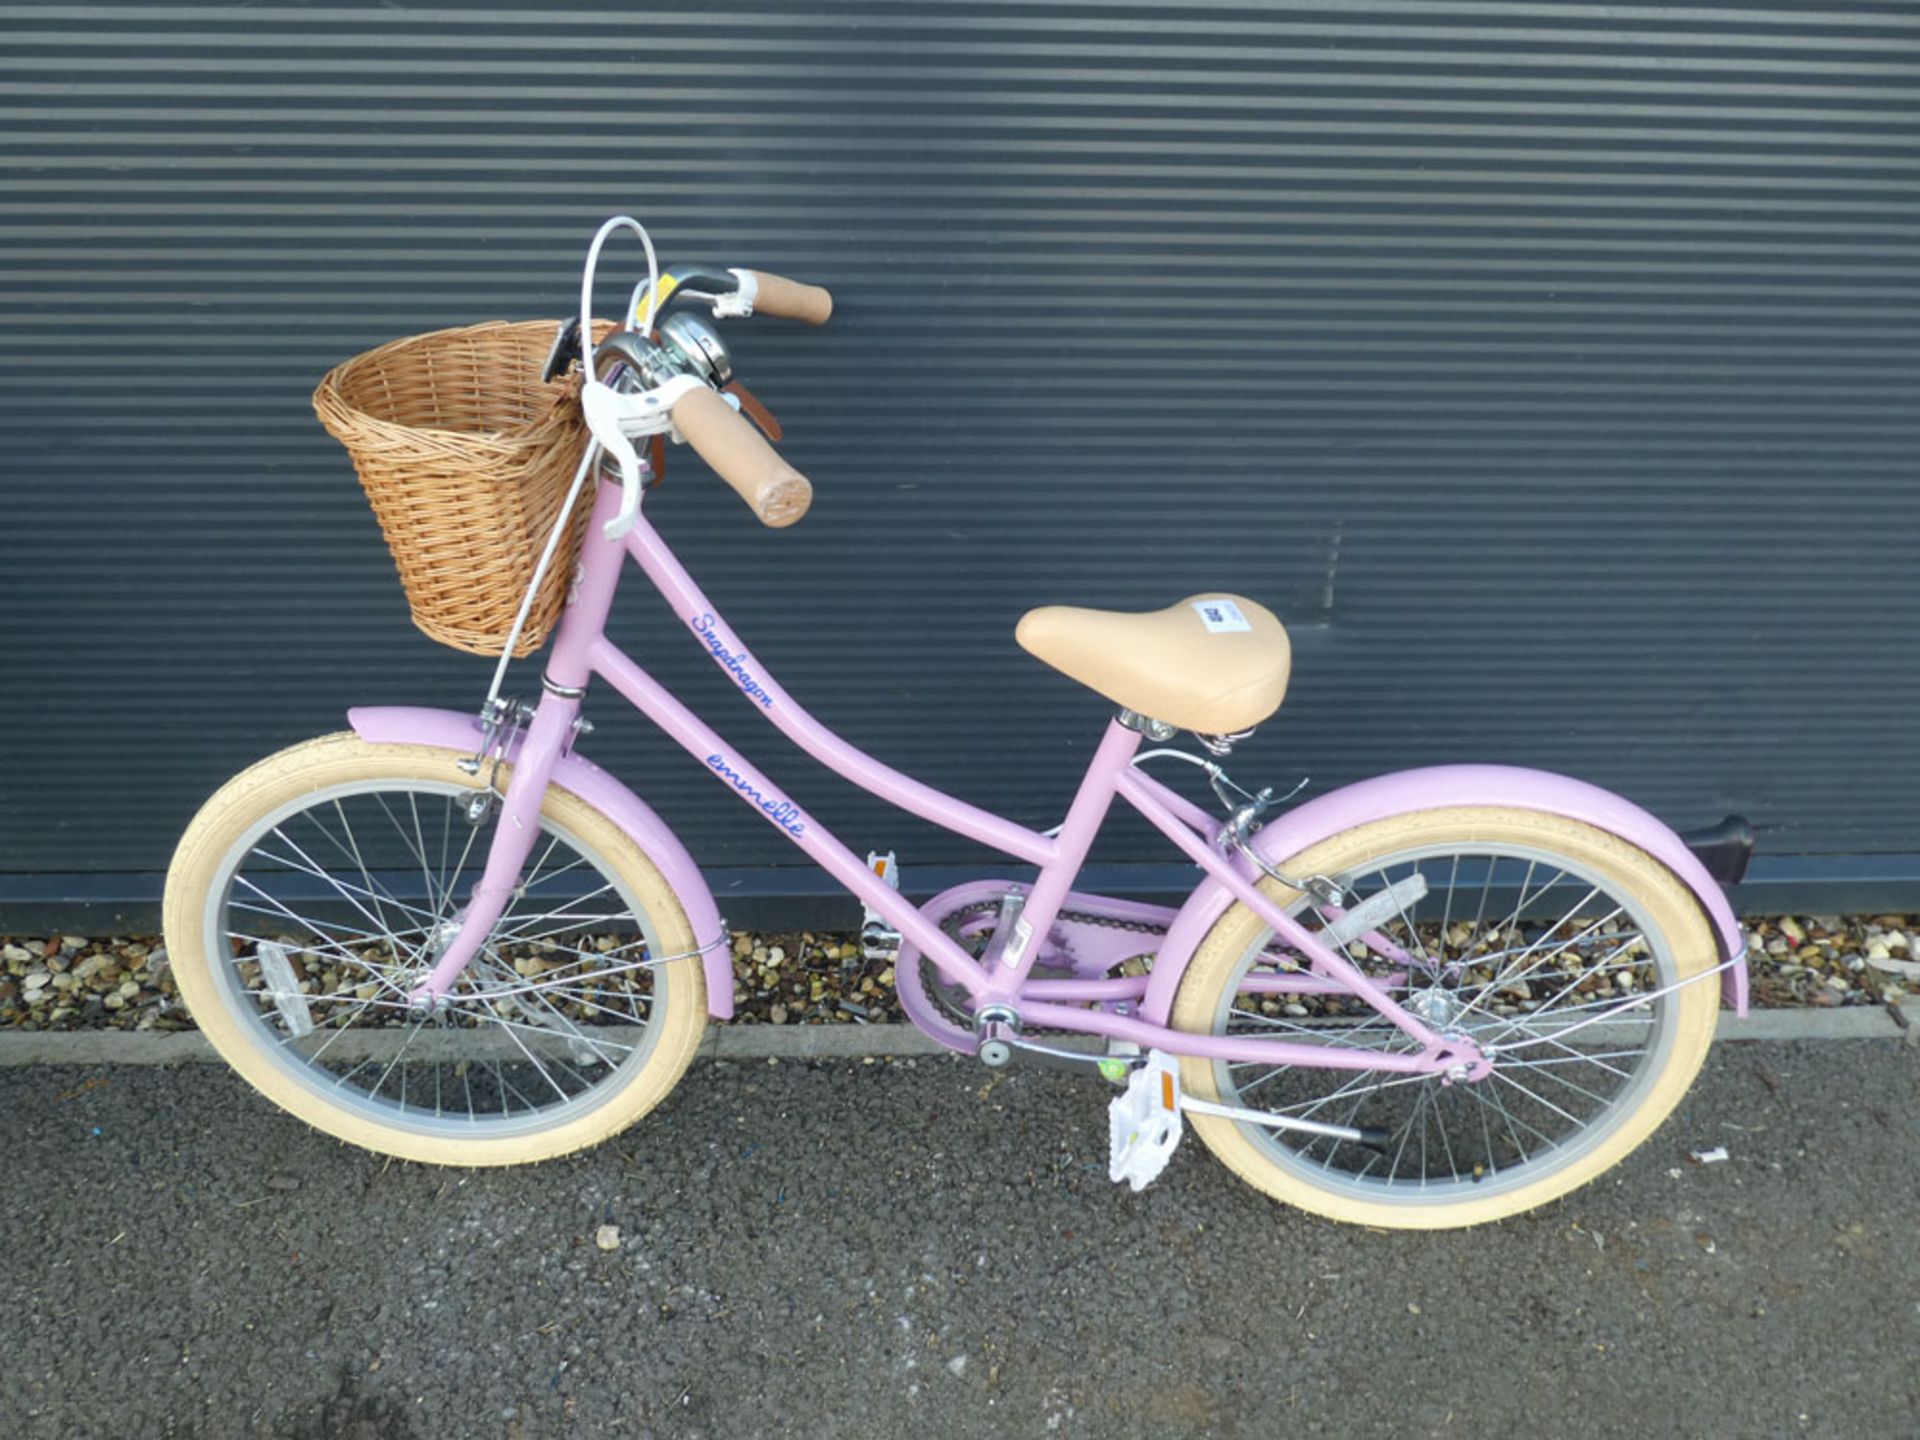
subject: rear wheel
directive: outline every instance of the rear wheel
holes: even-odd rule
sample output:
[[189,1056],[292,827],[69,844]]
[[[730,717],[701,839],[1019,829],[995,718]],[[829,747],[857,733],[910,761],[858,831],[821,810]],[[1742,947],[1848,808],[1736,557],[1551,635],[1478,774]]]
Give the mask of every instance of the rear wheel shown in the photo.
[[484,866],[492,822],[469,823],[468,809],[483,783],[458,769],[456,753],[417,745],[372,745],[343,733],[292,747],[244,771],[212,797],[183,836],[168,877],[165,924],[174,975],[200,1029],[241,1075],[274,1102],[338,1139],[408,1159],[463,1165],[503,1165],[537,1160],[589,1146],[631,1124],[665,1097],[691,1060],[705,1024],[704,978],[690,924],[665,880],[622,830],[575,795],[550,787],[519,891],[437,1015],[423,1020],[405,998],[453,936],[463,900]]
[[[1295,876],[1326,875],[1343,886],[1350,907],[1390,887],[1407,899],[1377,931],[1410,959],[1392,964],[1355,942],[1348,954],[1434,1028],[1498,1047],[1489,1077],[1448,1085],[1439,1076],[1185,1059],[1182,1082],[1197,1098],[1389,1132],[1378,1149],[1216,1117],[1192,1117],[1200,1137],[1239,1175],[1272,1196],[1331,1218],[1397,1228],[1452,1228],[1510,1216],[1567,1193],[1612,1166],[1650,1135],[1684,1094],[1710,1047],[1718,1008],[1717,987],[1708,979],[1656,994],[1717,964],[1717,944],[1692,894],[1661,863],[1617,837],[1568,818],[1521,810],[1476,807],[1417,812],[1361,826],[1323,841],[1278,867]],[[1183,977],[1172,1016],[1175,1028],[1208,1034],[1257,1035],[1386,1053],[1420,1048],[1366,1004],[1351,997],[1272,993],[1275,977],[1299,969],[1298,961],[1245,906],[1235,905],[1209,931]],[[1262,887],[1312,930],[1322,924],[1310,898],[1271,879]]]

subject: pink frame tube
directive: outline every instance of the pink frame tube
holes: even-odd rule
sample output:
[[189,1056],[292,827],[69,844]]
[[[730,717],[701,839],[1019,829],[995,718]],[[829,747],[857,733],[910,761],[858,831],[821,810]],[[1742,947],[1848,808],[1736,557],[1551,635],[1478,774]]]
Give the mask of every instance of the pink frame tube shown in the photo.
[[[1010,856],[1044,867],[1057,857],[1058,847],[1044,836],[936,790],[880,762],[839,737],[793,700],[746,648],[644,517],[636,522],[626,541],[628,551],[717,665],[791,742],[839,775],[893,805]],[[620,653],[597,633],[587,649],[596,671],[608,654]],[[574,684],[555,666],[549,672],[561,683]]]
[[501,808],[482,877],[471,893],[456,937],[408,999],[416,1004],[445,997],[510,902],[524,864],[539,833],[539,817],[550,776],[571,735],[580,699],[562,700],[549,694],[538,709],[518,752],[517,766]]
[[1354,967],[1347,957],[1321,944],[1315,936],[1287,914],[1217,850],[1201,842],[1191,831],[1158,806],[1153,795],[1137,782],[1143,777],[1131,771],[1118,779],[1119,792],[1156,827],[1267,924],[1274,934],[1308,958],[1316,974],[1340,983],[1429,1049],[1440,1048],[1441,1038],[1424,1023],[1393,1000],[1378,983]]
[[[1196,1057],[1411,1072],[1479,1061],[1478,1052],[1447,1045],[1369,979],[1271,903],[1207,838],[1215,822],[1206,812],[1131,766],[1141,735],[1113,721],[1107,728],[1056,836],[1048,837],[948,795],[885,765],[834,734],[791,698],[732,631],[643,516],[622,543],[606,540],[601,526],[618,510],[618,488],[600,487],[577,582],[550,653],[542,696],[510,782],[484,873],[458,935],[416,995],[446,994],[497,917],[530,848],[540,804],[556,762],[570,742],[582,692],[597,674],[840,883],[895,927],[906,941],[982,1003],[1013,1003],[1030,1023],[1128,1040]],[[1278,984],[1316,985],[1360,996],[1422,1046],[1420,1053],[1386,1054],[1272,1039],[1192,1035],[1131,1016],[1057,1002],[1131,999],[1146,989],[1141,980],[1028,981],[1048,933],[1117,794],[1310,960],[1316,975]],[[603,629],[629,553],[714,661],[787,739],[838,775],[909,813],[1040,868],[1018,921],[983,961],[977,961],[892,887],[606,637]]]

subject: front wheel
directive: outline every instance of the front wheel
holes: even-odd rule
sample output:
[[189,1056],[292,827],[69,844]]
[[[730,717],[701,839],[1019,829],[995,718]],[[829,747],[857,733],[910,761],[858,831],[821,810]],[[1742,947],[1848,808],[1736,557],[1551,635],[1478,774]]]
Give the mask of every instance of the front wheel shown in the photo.
[[432,1019],[413,1013],[406,997],[456,933],[463,900],[484,867],[493,821],[469,819],[484,782],[460,771],[456,752],[416,745],[374,745],[340,733],[289,748],[239,774],[208,801],[182,838],[167,879],[164,925],[175,978],[199,1028],[242,1077],[280,1106],[341,1140],[405,1159],[457,1165],[507,1165],[579,1150],[625,1128],[661,1101],[688,1066],[705,1026],[705,985],[691,925],[668,884],[624,831],[575,795],[550,787],[519,889],[483,946]]
[[[1491,1075],[1448,1085],[1437,1075],[1182,1059],[1182,1084],[1200,1099],[1389,1132],[1386,1145],[1372,1147],[1216,1117],[1194,1116],[1192,1123],[1207,1145],[1241,1177],[1274,1197],[1334,1219],[1394,1228],[1455,1228],[1511,1216],[1567,1193],[1614,1165],[1652,1133],[1685,1093],[1710,1047],[1717,1014],[1716,943],[1694,896],[1660,862],[1620,838],[1566,817],[1508,808],[1462,807],[1410,813],[1360,826],[1317,843],[1279,866],[1289,875],[1326,875],[1344,887],[1349,908],[1390,887],[1409,900],[1378,931],[1410,959],[1395,966],[1354,942],[1348,954],[1432,1027],[1497,1047]],[[1172,1016],[1176,1029],[1208,1034],[1257,1035],[1388,1053],[1420,1048],[1364,1003],[1351,997],[1272,993],[1301,963],[1244,905],[1235,904],[1203,939],[1182,979]],[[1320,925],[1312,899],[1269,878],[1262,888],[1312,930]]]

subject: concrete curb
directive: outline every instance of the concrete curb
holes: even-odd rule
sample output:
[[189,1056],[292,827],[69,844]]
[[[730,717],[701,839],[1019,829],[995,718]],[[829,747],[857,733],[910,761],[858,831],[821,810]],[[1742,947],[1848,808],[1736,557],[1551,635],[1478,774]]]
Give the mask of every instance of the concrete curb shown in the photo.
[[1920,1032],[1912,1028],[1916,1022],[1903,1006],[1896,1021],[1891,1004],[1827,1009],[1793,1009],[1753,1010],[1744,1018],[1722,1013],[1716,1040],[1738,1042],[1767,1041],[1812,1041],[1907,1038],[1910,1042],[1920,1042]]
[[[772,1059],[835,1060],[952,1053],[908,1024],[778,1027],[756,1024],[711,1026],[698,1054],[702,1060],[743,1061]],[[110,1031],[0,1032],[0,1067],[28,1065],[172,1065],[218,1061],[210,1045],[196,1032],[159,1033]],[[1824,1009],[1756,1010],[1743,1019],[1723,1012],[1716,1039],[1722,1043],[1907,1039],[1920,1044],[1920,1031],[1902,1028],[1883,1006]]]

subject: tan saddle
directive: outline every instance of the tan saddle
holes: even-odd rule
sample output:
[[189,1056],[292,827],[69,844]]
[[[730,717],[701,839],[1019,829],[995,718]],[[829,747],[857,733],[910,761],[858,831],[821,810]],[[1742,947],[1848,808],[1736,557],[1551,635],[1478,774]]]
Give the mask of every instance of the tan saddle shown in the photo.
[[1276,711],[1284,697],[1290,672],[1290,644],[1282,623],[1262,605],[1236,594],[1214,593],[1194,596],[1161,610],[1144,614],[1047,605],[1027,612],[1017,625],[1016,640],[1029,654],[1123,707],[1173,726],[1206,734],[1225,734],[1251,729]]

